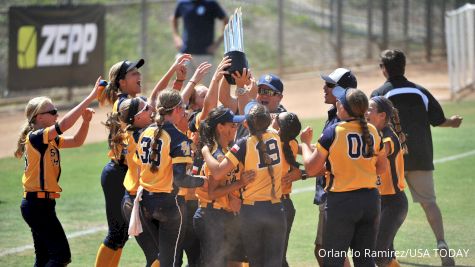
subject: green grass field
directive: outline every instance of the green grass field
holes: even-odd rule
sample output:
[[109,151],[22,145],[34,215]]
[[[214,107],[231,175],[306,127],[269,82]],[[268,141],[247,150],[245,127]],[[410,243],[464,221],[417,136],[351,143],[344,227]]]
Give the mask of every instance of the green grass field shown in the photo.
[[[69,239],[74,262],[69,266],[93,266],[97,249],[105,236],[104,228],[106,223],[103,195],[100,183],[100,173],[106,161],[106,143],[89,144],[77,149],[63,150],[62,155],[62,174],[60,183],[64,192],[57,202],[57,213],[67,234],[97,228],[102,229],[97,232]],[[456,250],[468,249],[468,256],[456,257],[457,266],[475,266],[475,193],[475,154],[458,159],[436,164],[435,180],[438,202],[443,214],[447,240],[450,247]],[[0,159],[0,186],[3,192],[0,197],[0,266],[32,266],[34,259],[34,251],[30,249],[15,253],[4,253],[12,249],[33,244],[29,228],[23,220],[19,208],[22,194],[21,179],[23,161],[10,158]],[[314,180],[296,181],[293,189],[310,189],[292,195],[297,212],[293,227],[287,256],[291,266],[317,266],[313,254],[313,244],[316,232],[317,216],[317,206],[312,205]],[[435,240],[420,205],[414,205],[407,190],[410,203],[409,213],[405,222],[396,237],[395,248],[400,251],[405,251],[413,254],[428,249],[429,254],[423,257],[411,257],[399,258],[404,266],[440,266],[440,259],[434,255]],[[433,128],[433,136],[435,147],[435,160],[475,150],[475,102],[461,102],[444,104],[446,115],[459,114],[465,117],[461,129]],[[145,262],[143,254],[135,241],[131,238],[124,249],[120,266],[143,266]],[[304,124],[313,126],[317,133],[323,124],[322,119],[305,121]]]

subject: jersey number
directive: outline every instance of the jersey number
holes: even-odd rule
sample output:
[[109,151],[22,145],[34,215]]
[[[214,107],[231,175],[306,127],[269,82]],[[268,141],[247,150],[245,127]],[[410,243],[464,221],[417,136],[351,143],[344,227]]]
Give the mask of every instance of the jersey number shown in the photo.
[[[271,164],[269,165],[274,165],[280,163],[280,157],[278,145],[276,140],[274,139],[270,139],[265,142],[267,152],[271,160]],[[266,168],[268,164],[265,164],[265,162],[264,158],[261,158],[260,153],[259,153],[258,153],[259,157],[259,161],[258,168]],[[258,151],[259,152],[258,146],[256,145],[257,152]]]
[[[350,158],[355,159],[356,159],[366,154],[367,147],[366,142],[362,139],[361,135],[354,133],[352,133],[347,135],[348,147],[348,154]],[[374,140],[373,135],[369,135],[372,139],[374,145]]]
[[[143,137],[141,143],[142,152],[140,156],[142,163],[147,164],[151,163],[151,159],[150,158],[152,150],[151,145],[151,143],[152,139],[148,137]],[[158,145],[157,148],[158,152],[157,154],[157,158],[156,163],[157,161],[157,166],[159,166],[162,146],[162,140],[158,139],[159,140],[156,140]]]

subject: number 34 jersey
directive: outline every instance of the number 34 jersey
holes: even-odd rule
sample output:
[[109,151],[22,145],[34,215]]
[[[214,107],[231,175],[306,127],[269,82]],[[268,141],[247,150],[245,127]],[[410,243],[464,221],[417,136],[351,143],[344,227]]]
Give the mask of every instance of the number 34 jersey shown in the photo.
[[[180,163],[192,163],[190,141],[185,134],[178,130],[173,124],[166,122],[162,127],[162,131],[159,137],[154,141],[154,132],[158,127],[155,125],[149,126],[141,135],[137,144],[137,152],[134,156],[134,161],[141,166],[140,181],[140,185],[149,192],[159,192],[170,193],[173,189],[173,164]],[[153,159],[151,158],[154,142],[157,142],[157,148],[158,155]],[[153,160],[158,167],[158,171],[154,173],[149,169]]]
[[276,195],[276,199],[272,199],[272,180],[264,160],[258,152],[258,140],[256,136],[251,136],[238,140],[236,143],[226,155],[226,156],[237,167],[240,161],[244,166],[244,171],[248,170],[252,170],[256,171],[256,176],[254,181],[246,186],[242,195],[244,200],[257,201],[280,200],[282,193],[281,183],[282,169],[282,160],[283,158],[281,142],[277,133],[267,132],[263,134],[262,139],[265,145],[268,154],[271,160],[270,164],[272,165],[274,177],[274,186]]
[[368,148],[362,134],[362,129],[358,120],[349,120],[335,124],[325,129],[317,144],[318,153],[327,156],[326,164],[326,168],[330,173],[329,181],[325,191],[338,192],[344,192],[351,191],[363,188],[376,188],[377,179],[376,168],[377,155],[382,150],[383,146],[380,135],[374,126],[368,123],[368,129],[374,145],[374,155],[371,157],[364,156]]

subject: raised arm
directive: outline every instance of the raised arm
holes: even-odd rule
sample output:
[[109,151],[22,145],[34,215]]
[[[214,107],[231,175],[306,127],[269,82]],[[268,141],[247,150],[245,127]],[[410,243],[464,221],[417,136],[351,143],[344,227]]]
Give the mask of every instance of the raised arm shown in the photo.
[[83,121],[80,127],[80,128],[74,136],[68,136],[64,137],[64,141],[62,147],[63,148],[69,148],[78,147],[82,145],[86,139],[89,128],[89,125],[95,111],[91,108],[87,108],[83,111],[82,115]]
[[251,95],[250,94],[250,90],[247,89],[246,86],[251,85],[251,71],[245,68],[242,70],[242,74],[237,71],[231,76],[235,79],[236,85],[237,104],[239,109],[240,113],[243,113],[246,105],[248,103],[253,99]]
[[315,149],[312,151],[311,141],[313,136],[313,132],[312,128],[308,127],[301,133],[302,149],[302,155],[304,166],[308,176],[314,176],[320,173],[320,172],[324,167],[325,162],[328,155],[318,151],[318,149]]
[[220,63],[217,68],[211,80],[209,89],[205,97],[204,102],[202,113],[200,117],[201,121],[205,119],[210,111],[217,106],[218,101],[219,89],[219,84],[223,76],[227,72],[222,70],[230,66],[232,60],[227,57],[225,57]]
[[219,100],[225,107],[230,108],[233,112],[237,114],[238,104],[237,99],[231,96],[230,89],[230,85],[227,81],[226,79],[222,79],[221,82],[219,89]]
[[207,62],[202,62],[198,67],[193,75],[188,82],[184,89],[181,93],[181,95],[185,104],[188,105],[191,97],[193,93],[195,87],[203,78],[209,71],[212,65]]
[[176,58],[176,59],[170,67],[166,73],[157,83],[152,91],[150,96],[149,98],[149,102],[152,107],[155,107],[157,99],[159,94],[162,90],[166,89],[171,79],[177,70],[182,67],[185,63],[191,59],[191,55],[189,54],[184,54]]
[[83,112],[89,105],[97,96],[98,92],[99,84],[102,77],[99,76],[91,93],[80,103],[72,109],[54,125],[50,126],[48,138],[49,140],[53,140],[57,136],[71,128],[82,114]]

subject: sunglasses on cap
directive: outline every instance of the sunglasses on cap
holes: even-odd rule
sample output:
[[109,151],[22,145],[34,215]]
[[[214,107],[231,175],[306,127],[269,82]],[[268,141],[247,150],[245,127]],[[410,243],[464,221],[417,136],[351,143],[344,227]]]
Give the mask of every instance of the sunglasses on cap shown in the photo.
[[258,93],[259,95],[263,95],[272,96],[281,95],[280,93],[275,91],[271,89],[265,88],[258,88]]
[[39,113],[36,115],[43,114],[48,114],[53,115],[53,116],[58,114],[58,111],[55,107],[54,109],[44,112]]
[[329,88],[333,88],[337,86],[336,84],[326,82],[325,85],[326,86]]

